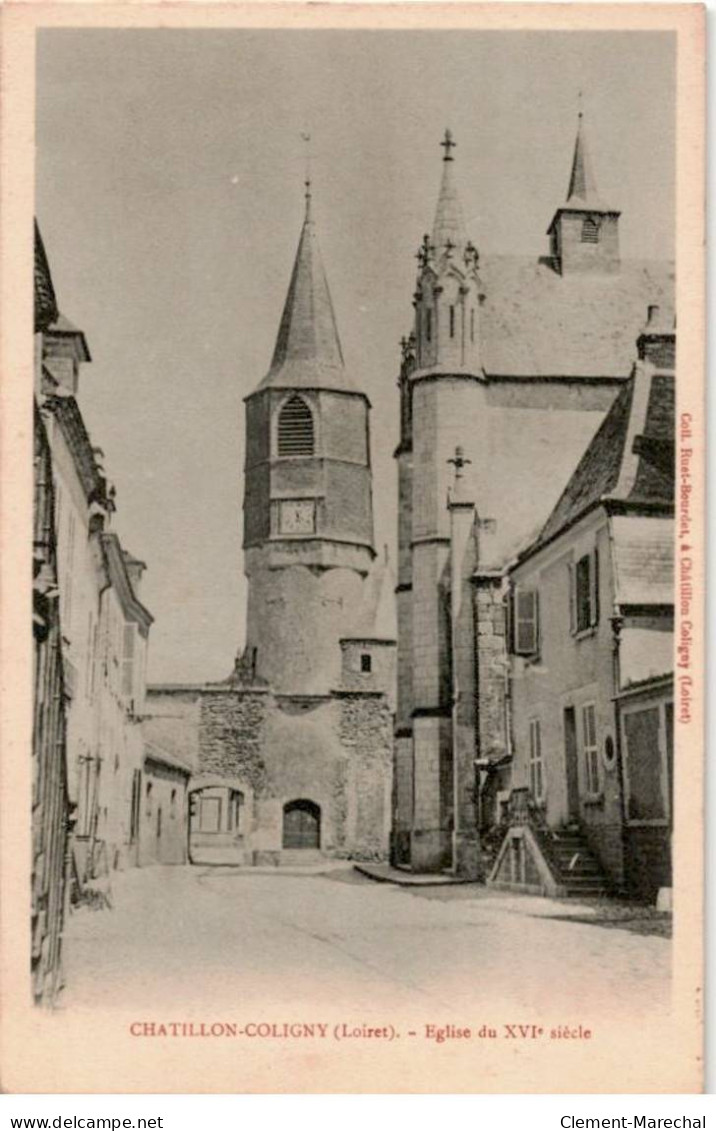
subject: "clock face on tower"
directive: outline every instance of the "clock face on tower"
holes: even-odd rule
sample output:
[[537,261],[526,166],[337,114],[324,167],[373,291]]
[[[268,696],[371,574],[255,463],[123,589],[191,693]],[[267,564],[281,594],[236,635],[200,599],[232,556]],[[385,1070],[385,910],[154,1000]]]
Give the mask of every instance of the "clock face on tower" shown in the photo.
[[298,535],[315,533],[315,504],[313,499],[298,499],[296,500],[284,500],[280,502],[279,517],[279,533]]

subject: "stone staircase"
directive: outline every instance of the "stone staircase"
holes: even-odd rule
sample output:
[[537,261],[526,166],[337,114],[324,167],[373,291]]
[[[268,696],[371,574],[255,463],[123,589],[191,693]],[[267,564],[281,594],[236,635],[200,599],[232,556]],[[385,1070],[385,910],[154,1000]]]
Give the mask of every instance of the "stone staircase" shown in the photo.
[[571,825],[559,829],[550,831],[548,844],[544,844],[553,869],[557,872],[560,883],[569,897],[596,897],[610,894],[610,885],[597,859],[592,852],[583,833],[577,825]]

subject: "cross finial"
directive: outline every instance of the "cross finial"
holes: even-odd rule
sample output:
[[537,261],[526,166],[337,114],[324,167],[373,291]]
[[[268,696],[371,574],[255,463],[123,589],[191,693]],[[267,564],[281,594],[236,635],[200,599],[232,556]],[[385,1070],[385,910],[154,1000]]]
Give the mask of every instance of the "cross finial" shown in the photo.
[[476,248],[471,241],[468,241],[465,247],[464,258],[466,265],[470,265],[477,269],[479,262],[479,254]]
[[304,182],[305,190],[306,212],[306,217],[310,217],[311,195],[311,186],[312,182],[311,173],[311,151],[310,147],[311,137],[310,133],[306,132],[301,132],[301,138],[305,145],[305,177]]
[[454,466],[454,477],[456,481],[462,478],[462,469],[473,462],[470,459],[464,456],[464,448],[459,444],[455,449],[454,457],[450,458],[446,462]]
[[421,267],[425,267],[428,263],[435,249],[431,245],[429,235],[426,233],[416,255]]
[[456,147],[451,130],[449,128],[445,130],[444,138],[440,144],[444,149],[445,151],[443,160],[447,162],[454,159],[451,154],[451,149]]

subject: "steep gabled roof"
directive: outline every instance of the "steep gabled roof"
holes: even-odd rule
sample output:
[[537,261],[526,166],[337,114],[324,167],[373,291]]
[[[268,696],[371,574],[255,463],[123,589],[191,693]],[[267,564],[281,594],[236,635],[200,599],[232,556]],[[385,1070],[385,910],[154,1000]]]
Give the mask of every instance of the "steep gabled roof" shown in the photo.
[[126,618],[136,623],[145,637],[154,619],[151,614],[135,595],[122,547],[116,534],[112,532],[105,532],[100,535],[100,540],[110,583],[116,592]]
[[323,388],[349,392],[359,392],[346,373],[331,297],[319,248],[309,192],[306,197],[306,212],[270,369],[258,388]]
[[58,309],[50,269],[41,235],[37,221],[35,221],[34,230],[34,329],[36,333],[44,330],[58,318]]
[[483,365],[487,375],[501,377],[628,378],[632,368],[635,341],[644,323],[646,306],[654,302],[673,318],[674,290],[674,266],[669,261],[622,260],[618,271],[609,274],[573,273],[565,277],[555,272],[550,264],[530,257],[484,254],[480,261],[480,275],[486,297],[480,314]]
[[78,476],[88,502],[98,502],[104,506],[106,499],[106,481],[97,461],[95,449],[92,444],[75,397],[59,390],[45,397],[45,406],[53,413],[72,456]]
[[665,469],[662,461],[652,459],[649,441],[673,442],[675,390],[673,373],[658,372],[648,363],[640,362],[635,365],[633,375],[621,390],[581,460],[535,542],[520,555],[522,559],[553,539],[593,507],[601,502],[654,505],[673,508],[675,467]]

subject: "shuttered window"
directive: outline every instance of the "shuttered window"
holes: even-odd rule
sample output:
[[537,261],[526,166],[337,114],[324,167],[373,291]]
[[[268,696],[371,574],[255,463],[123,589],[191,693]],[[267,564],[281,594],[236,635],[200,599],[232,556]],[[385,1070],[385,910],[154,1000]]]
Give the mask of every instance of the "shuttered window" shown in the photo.
[[313,417],[310,409],[304,400],[298,396],[292,396],[280,410],[278,426],[278,453],[279,457],[288,456],[300,456],[313,455],[315,446]]
[[532,719],[529,724],[530,744],[530,757],[529,768],[531,793],[537,802],[543,801],[545,792],[544,785],[544,769],[541,742],[541,725],[539,719]]
[[593,796],[600,794],[601,786],[595,704],[585,704],[582,709],[582,746],[584,762],[587,793]]
[[539,649],[539,610],[538,591],[519,588],[515,591],[514,604],[514,649],[517,655],[535,655]]
[[124,625],[123,630],[122,675],[122,694],[127,697],[132,698],[134,689],[134,666],[135,644],[135,624],[129,623]]
[[593,219],[588,217],[583,220],[581,234],[581,242],[590,243],[595,244],[599,242],[599,229],[598,225]]
[[598,552],[596,547],[592,552],[584,555],[574,564],[569,566],[570,574],[570,629],[573,634],[584,632],[596,626],[599,620],[599,563]]

